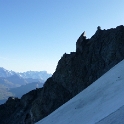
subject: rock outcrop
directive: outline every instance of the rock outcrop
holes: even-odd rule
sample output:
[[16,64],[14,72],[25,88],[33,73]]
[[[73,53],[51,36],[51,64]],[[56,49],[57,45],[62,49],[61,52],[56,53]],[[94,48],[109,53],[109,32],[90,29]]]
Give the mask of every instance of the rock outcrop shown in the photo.
[[80,52],[82,53],[83,51],[83,49],[85,45],[87,42],[86,36],[85,35],[85,31],[84,31],[79,38],[76,43],[76,51],[77,53]]
[[43,87],[35,90],[31,91],[23,96],[22,97],[21,99],[13,98],[8,99],[8,101],[4,104],[0,106],[0,123],[3,124],[33,124],[48,115],[63,104],[80,92],[91,84],[97,79],[110,69],[119,62],[124,59],[124,26],[119,26],[114,29],[103,30],[102,31],[100,27],[96,32],[90,39],[85,39],[87,38],[83,35],[85,34],[81,35],[76,44],[76,52],[73,52],[69,54],[64,54],[60,60],[59,61],[56,70],[52,76],[52,77],[47,80]]

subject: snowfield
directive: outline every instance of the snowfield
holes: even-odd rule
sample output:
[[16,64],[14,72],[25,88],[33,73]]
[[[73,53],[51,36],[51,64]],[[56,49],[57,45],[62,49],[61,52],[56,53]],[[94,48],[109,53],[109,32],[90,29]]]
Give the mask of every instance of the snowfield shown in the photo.
[[92,84],[84,90],[69,101],[56,110],[48,116],[35,124],[124,124],[124,60],[115,66],[105,74]]

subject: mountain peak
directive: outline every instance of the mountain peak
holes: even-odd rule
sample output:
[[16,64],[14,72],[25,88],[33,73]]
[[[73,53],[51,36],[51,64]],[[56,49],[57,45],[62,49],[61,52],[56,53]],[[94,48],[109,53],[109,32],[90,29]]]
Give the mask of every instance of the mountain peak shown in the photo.
[[[26,94],[21,98],[19,103],[18,103],[13,104],[18,108],[9,108],[6,104],[2,105],[5,107],[0,106],[0,119],[1,117],[0,123],[4,123],[8,124],[10,123],[15,124],[19,122],[28,123],[34,123],[42,119],[47,116],[54,111],[59,107],[76,95],[86,88],[95,81],[108,71],[114,66],[118,63],[124,59],[124,26],[118,26],[118,27],[111,29],[103,30],[98,28],[98,29],[95,33],[90,39],[86,39],[83,34],[81,35],[77,41],[76,46],[76,52],[72,52],[69,54],[64,54],[62,58],[58,61],[58,64],[56,70],[53,74],[45,83],[43,87],[32,91]],[[21,110],[23,112],[19,114],[18,114]],[[3,118],[3,113],[4,115],[5,118]],[[82,105],[83,103],[84,105],[83,101],[82,99]]]

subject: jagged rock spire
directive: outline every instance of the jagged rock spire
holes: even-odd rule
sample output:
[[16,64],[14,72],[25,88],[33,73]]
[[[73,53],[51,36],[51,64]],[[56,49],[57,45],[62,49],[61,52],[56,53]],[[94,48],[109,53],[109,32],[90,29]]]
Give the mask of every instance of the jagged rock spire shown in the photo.
[[76,43],[76,52],[78,52],[82,53],[83,52],[83,48],[86,43],[85,40],[86,42],[86,35],[85,31],[84,31],[79,38]]
[[86,36],[85,30],[82,34],[82,36]]

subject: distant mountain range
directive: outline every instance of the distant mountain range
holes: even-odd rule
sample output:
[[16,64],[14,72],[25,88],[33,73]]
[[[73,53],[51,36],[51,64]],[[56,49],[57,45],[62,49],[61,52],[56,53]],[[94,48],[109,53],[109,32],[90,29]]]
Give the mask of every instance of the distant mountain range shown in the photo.
[[37,88],[41,88],[43,85],[43,83],[37,82],[32,82],[34,83],[30,83],[25,85],[19,86],[21,87],[13,88],[9,89],[9,93],[10,91],[13,95],[14,96],[18,97],[19,98],[23,97],[21,96],[32,90]]
[[7,70],[2,67],[0,67],[0,77],[6,77],[4,78],[9,77],[14,75],[18,75],[19,77],[26,78],[39,79],[44,80],[44,81],[48,79],[50,77],[51,77],[52,74],[47,73],[47,71],[29,71],[21,73],[12,71],[11,69],[11,71]]
[[19,98],[24,94],[30,91],[31,90],[36,89],[38,87],[42,87],[44,82],[52,75],[50,74],[49,74],[45,71],[29,71],[22,73],[20,73],[12,71],[7,70],[2,67],[0,67],[0,104],[4,103],[8,97],[12,96],[19,97]]
[[7,70],[2,67],[0,67],[0,84],[1,84],[8,88],[12,88],[19,87],[19,86],[34,82],[42,82],[42,83],[48,79],[50,77],[51,77],[52,74],[49,74],[45,71],[29,71],[21,73]]
[[22,85],[19,87],[12,88],[8,88],[5,86],[1,84],[0,85],[0,104],[6,103],[5,102],[8,98],[9,97],[13,96],[16,97],[21,98],[22,96],[23,95],[32,90],[36,89],[37,88],[41,88],[43,86],[44,82],[32,82],[34,83],[30,83],[23,85]]

